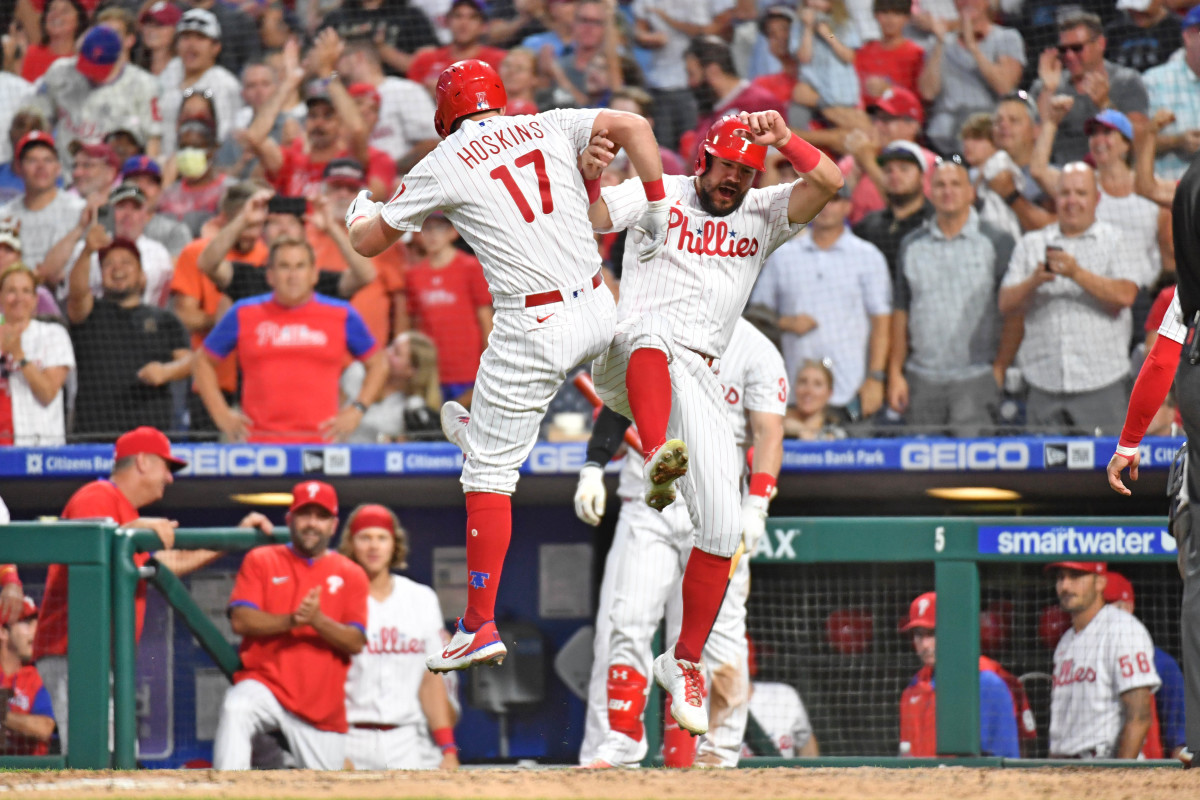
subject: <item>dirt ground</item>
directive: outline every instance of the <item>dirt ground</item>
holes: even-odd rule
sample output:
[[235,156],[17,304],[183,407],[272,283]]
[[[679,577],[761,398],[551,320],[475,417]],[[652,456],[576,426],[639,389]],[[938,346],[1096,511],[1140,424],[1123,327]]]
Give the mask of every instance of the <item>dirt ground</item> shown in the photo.
[[54,800],[58,798],[311,798],[411,798],[513,800],[701,800],[793,798],[808,800],[891,800],[898,797],[925,800],[1142,800],[1200,798],[1200,770],[1152,769],[1129,770],[1073,768],[1039,769],[954,768],[884,770],[876,768],[811,769],[751,769],[683,772],[663,770],[587,771],[562,768],[536,769],[468,769],[453,775],[433,773],[318,773],[301,771],[238,773],[204,771],[85,772],[81,771],[0,773],[0,796]]

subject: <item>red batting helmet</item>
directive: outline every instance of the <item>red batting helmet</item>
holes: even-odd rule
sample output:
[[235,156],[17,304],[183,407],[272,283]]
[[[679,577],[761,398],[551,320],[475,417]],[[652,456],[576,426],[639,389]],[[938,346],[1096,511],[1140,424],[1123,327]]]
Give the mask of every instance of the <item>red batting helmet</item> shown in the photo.
[[701,176],[706,170],[706,153],[714,157],[727,160],[750,167],[760,172],[765,170],[766,146],[754,143],[750,128],[736,116],[725,116],[712,125],[698,150],[694,173]]
[[473,59],[457,61],[445,69],[437,82],[435,96],[436,100],[435,127],[439,135],[444,138],[452,133],[458,120],[468,115],[487,110],[503,110],[507,103],[506,91],[497,71],[484,61]]

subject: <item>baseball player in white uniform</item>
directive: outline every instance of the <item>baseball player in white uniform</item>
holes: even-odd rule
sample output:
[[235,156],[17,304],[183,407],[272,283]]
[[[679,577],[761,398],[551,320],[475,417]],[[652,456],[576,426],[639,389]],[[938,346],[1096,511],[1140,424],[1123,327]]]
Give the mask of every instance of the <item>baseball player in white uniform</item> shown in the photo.
[[495,598],[511,533],[511,495],[517,485],[518,469],[534,445],[542,417],[569,370],[602,354],[612,339],[616,304],[601,278],[601,263],[588,220],[589,190],[578,170],[578,160],[595,133],[606,132],[609,139],[625,148],[642,181],[645,204],[637,222],[641,235],[633,236],[644,257],[653,257],[665,239],[667,215],[659,153],[648,122],[637,115],[600,109],[560,109],[529,116],[503,117],[507,96],[497,73],[483,61],[467,60],[449,66],[437,81],[435,126],[444,140],[411,170],[387,204],[370,201],[370,192],[360,193],[346,213],[352,244],[360,254],[373,257],[398,241],[405,231],[417,230],[430,212],[441,210],[478,254],[494,301],[495,325],[481,360],[470,418],[457,403],[442,407],[443,429],[465,452],[461,481],[466,492],[468,605],[448,646],[427,658],[427,667],[438,672],[501,662],[507,652],[494,623]]
[[[623,501],[614,539],[607,558],[597,617],[587,719],[579,763],[591,767],[635,766],[646,756],[647,744],[642,723],[652,657],[651,642],[661,620],[667,615],[669,637],[678,636],[681,612],[680,582],[697,532],[684,504],[674,503],[658,513],[643,499],[643,460],[630,452],[621,471],[618,492]],[[718,423],[729,428],[738,448],[753,447],[752,474],[775,481],[782,459],[783,423],[788,397],[785,365],[776,347],[747,321],[739,318],[720,364],[718,379],[725,413]],[[749,557],[739,559],[723,603],[704,649],[704,665],[709,669],[712,730],[699,743],[700,752],[723,766],[736,766],[745,727],[749,680],[745,631],[745,605],[749,590]],[[607,502],[602,469],[611,454],[593,436],[576,493],[576,512],[585,523],[597,525]],[[623,426],[606,436],[614,449]],[[747,552],[752,552],[757,541],[747,542]],[[604,412],[622,423],[629,423],[611,412]]]
[[[367,643],[363,650],[352,658],[345,685],[347,723],[346,758],[357,769],[453,769],[459,766],[453,728],[458,715],[454,699],[442,677],[426,671],[425,655],[442,650],[446,637],[441,610],[434,590],[391,571],[407,568],[408,536],[392,511],[382,505],[368,504],[355,508],[344,527],[339,551],[363,567],[369,581]],[[445,679],[457,681],[453,673]]]
[[[733,432],[725,422],[717,368],[766,257],[810,220],[844,183],[834,162],[792,133],[779,113],[770,110],[721,119],[711,127],[699,150],[694,177],[669,176],[666,181],[670,213],[666,243],[653,259],[631,265],[623,275],[616,334],[610,348],[592,364],[596,389],[607,406],[636,422],[645,450],[646,503],[659,510],[674,501],[676,479],[688,475],[680,484],[697,536],[681,581],[683,610],[679,640],[653,666],[655,679],[672,697],[671,714],[684,730],[703,735],[709,726],[699,659],[730,579],[732,559],[747,524],[761,530],[773,481],[751,479],[750,503],[742,507],[738,486],[740,472]],[[648,209],[635,180],[605,189],[589,213],[596,231],[620,230],[636,223]],[[776,145],[802,177],[795,182],[759,190],[749,188],[764,164],[767,145]]]
[[1153,694],[1161,684],[1154,662],[1154,645],[1144,625],[1132,615],[1102,600],[1108,566],[1103,562],[1059,562],[1048,566],[1055,572],[1059,604],[1071,615],[1072,623],[1058,643],[1054,655],[1049,749],[1051,757],[1137,759],[1152,723]]

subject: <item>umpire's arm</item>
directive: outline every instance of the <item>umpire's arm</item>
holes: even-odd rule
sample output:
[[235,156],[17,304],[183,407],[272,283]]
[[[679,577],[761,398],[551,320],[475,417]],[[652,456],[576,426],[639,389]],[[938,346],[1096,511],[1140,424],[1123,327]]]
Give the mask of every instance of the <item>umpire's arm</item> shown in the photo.
[[1152,693],[1149,687],[1139,687],[1122,693],[1120,697],[1123,711],[1123,725],[1118,739],[1116,757],[1124,759],[1136,759],[1140,751],[1150,727],[1152,718],[1151,704],[1153,700]]

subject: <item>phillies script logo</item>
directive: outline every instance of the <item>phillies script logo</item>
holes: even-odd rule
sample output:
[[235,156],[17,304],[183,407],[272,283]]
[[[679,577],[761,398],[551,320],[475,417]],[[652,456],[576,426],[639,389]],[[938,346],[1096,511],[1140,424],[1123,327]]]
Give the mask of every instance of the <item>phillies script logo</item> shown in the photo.
[[255,330],[259,346],[290,347],[323,346],[327,344],[328,338],[325,332],[317,329],[313,329],[302,323],[282,325],[270,321],[260,323]]
[[426,650],[424,640],[417,638],[408,638],[403,636],[395,626],[380,628],[377,638],[372,638],[367,644],[366,649],[369,654],[395,654],[399,655],[416,654],[424,654]]
[[753,256],[759,251],[759,243],[757,238],[736,238],[736,231],[732,231],[725,221],[715,222],[710,219],[694,229],[690,227],[689,218],[677,206],[671,206],[669,216],[668,235],[671,229],[680,228],[676,249],[690,253],[712,256],[739,257]]
[[1073,658],[1064,661],[1053,678],[1053,686],[1056,688],[1082,682],[1094,683],[1097,678],[1095,670],[1089,666],[1076,668]]

